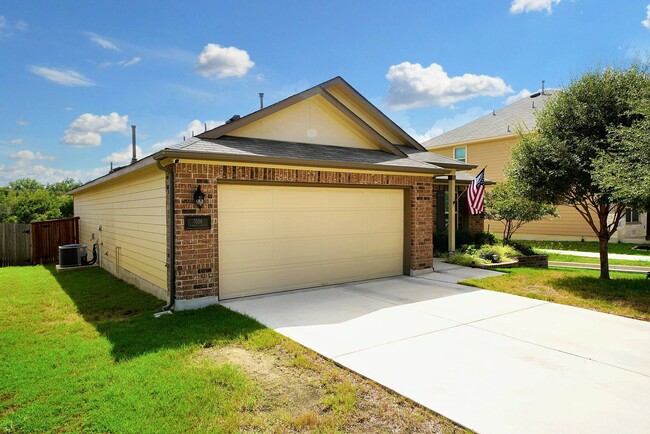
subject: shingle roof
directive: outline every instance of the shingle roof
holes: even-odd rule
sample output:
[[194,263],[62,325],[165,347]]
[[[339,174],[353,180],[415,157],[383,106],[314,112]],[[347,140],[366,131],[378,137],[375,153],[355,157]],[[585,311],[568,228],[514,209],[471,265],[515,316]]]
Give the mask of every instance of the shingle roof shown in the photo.
[[533,94],[537,96],[527,97],[448,132],[424,142],[423,146],[428,149],[490,138],[506,136],[514,136],[519,126],[528,129],[534,129],[536,124],[536,111],[542,109],[552,93],[546,92],[542,94]]
[[374,165],[385,167],[420,169],[434,171],[441,173],[447,171],[434,163],[436,157],[457,163],[459,162],[426,152],[409,149],[409,157],[400,157],[384,151],[289,142],[263,139],[223,136],[217,139],[202,139],[198,137],[194,137],[165,149],[166,153],[177,151],[206,155],[213,154],[216,159],[219,155],[230,156],[238,156],[247,159],[253,158],[282,159],[288,162],[295,160],[317,162],[329,162]]

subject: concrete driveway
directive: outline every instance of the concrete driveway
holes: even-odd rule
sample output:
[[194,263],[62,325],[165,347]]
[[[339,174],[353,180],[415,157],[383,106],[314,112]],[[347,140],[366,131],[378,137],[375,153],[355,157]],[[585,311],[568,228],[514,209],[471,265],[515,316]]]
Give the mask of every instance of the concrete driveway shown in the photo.
[[555,432],[650,433],[650,323],[489,291],[472,289],[454,283],[475,274],[489,275],[493,273],[436,263],[436,272],[416,278],[404,276],[223,302],[225,306],[254,317],[264,324],[335,361],[475,431],[489,433]]

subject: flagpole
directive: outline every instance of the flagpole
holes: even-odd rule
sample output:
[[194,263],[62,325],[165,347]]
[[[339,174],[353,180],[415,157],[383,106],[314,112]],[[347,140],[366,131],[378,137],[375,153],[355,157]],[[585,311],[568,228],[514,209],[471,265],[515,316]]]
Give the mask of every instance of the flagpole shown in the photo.
[[[454,201],[454,204],[456,204],[460,199],[463,195],[464,194],[468,191],[469,187],[469,186],[462,192],[461,193]],[[481,170],[484,171],[486,169],[487,165]],[[481,173],[480,171],[479,174]],[[471,183],[470,184],[471,186]]]

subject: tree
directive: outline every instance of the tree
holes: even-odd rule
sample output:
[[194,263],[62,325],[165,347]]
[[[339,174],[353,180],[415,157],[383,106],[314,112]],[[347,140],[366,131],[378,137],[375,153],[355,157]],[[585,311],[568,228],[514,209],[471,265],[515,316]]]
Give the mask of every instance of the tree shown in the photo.
[[82,183],[69,179],[52,184],[44,185],[35,180],[27,178],[11,182],[7,187],[0,187],[0,222],[27,223],[35,221],[68,217],[73,217],[73,199],[66,193]]
[[504,225],[503,236],[503,243],[507,244],[516,231],[527,223],[534,221],[540,220],[548,216],[556,216],[556,207],[537,201],[531,200],[524,196],[513,181],[504,181],[496,185],[490,192],[486,192],[485,199],[485,214],[489,219],[499,221]]
[[636,109],[641,102],[650,98],[650,79],[645,68],[633,66],[625,70],[610,68],[588,72],[557,93],[537,116],[537,132],[521,135],[519,143],[513,151],[511,163],[507,170],[508,176],[523,187],[523,191],[530,199],[557,205],[563,204],[574,207],[587,222],[599,239],[601,278],[609,280],[608,243],[630,202],[623,196],[615,196],[610,189],[597,182],[596,166],[601,163],[609,166],[605,157],[615,151],[621,142],[621,135],[640,122],[646,122],[647,116]]
[[650,211],[650,100],[641,100],[634,111],[641,117],[629,127],[620,127],[612,131],[612,136],[615,140],[610,152],[602,153],[594,162],[594,177],[602,191],[606,192],[615,202],[624,203],[633,208],[640,210]]

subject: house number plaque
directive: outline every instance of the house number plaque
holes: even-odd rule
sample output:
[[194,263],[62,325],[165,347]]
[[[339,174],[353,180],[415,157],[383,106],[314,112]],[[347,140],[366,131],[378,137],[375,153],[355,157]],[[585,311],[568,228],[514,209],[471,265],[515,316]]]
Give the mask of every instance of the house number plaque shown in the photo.
[[194,216],[184,216],[184,230],[196,230],[211,229],[211,219],[209,215],[198,215]]

